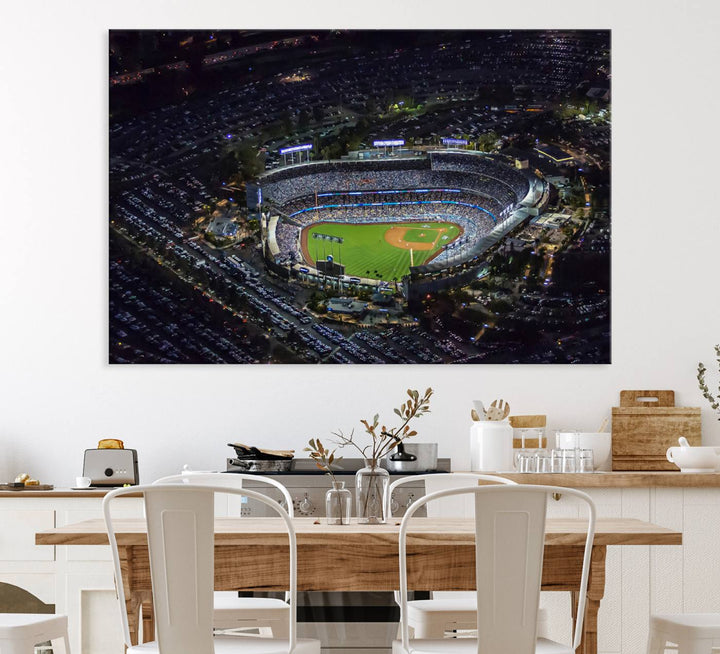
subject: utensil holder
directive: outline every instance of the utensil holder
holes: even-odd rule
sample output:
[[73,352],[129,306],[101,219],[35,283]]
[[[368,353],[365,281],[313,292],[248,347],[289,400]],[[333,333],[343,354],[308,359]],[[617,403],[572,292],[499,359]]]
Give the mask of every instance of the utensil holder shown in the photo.
[[513,470],[513,429],[505,419],[504,421],[476,421],[470,428],[470,444],[471,454],[470,467],[471,471],[484,471],[507,472]]

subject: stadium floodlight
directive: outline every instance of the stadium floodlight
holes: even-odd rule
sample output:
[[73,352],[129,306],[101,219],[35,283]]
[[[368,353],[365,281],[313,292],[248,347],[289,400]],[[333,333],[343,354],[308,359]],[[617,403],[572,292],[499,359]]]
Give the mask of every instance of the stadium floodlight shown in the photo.
[[295,152],[307,151],[313,148],[313,144],[303,144],[301,145],[291,146],[279,149],[279,154],[283,155]]
[[468,140],[464,139],[450,138],[444,138],[446,137],[442,138],[442,143],[445,145],[468,145]]
[[389,147],[400,146],[405,145],[405,139],[394,139],[392,140],[377,140],[373,141],[373,147]]

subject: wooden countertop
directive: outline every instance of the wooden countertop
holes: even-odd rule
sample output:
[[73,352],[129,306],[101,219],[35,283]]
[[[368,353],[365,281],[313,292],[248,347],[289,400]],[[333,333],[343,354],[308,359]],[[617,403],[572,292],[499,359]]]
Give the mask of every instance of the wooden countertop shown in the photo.
[[[642,488],[665,487],[688,488],[720,488],[720,472],[698,473],[683,473],[679,471],[660,471],[656,472],[642,471],[634,472],[625,471],[621,472],[603,472],[567,474],[563,473],[531,474],[487,472],[483,474],[493,474],[514,480],[519,483],[553,485],[572,488]],[[78,490],[63,488],[57,488],[50,491],[21,490],[17,491],[0,490],[0,498],[102,498],[110,489],[88,489]]]
[[646,471],[630,472],[617,472],[569,473],[486,473],[493,474],[521,483],[551,485],[574,488],[642,488],[665,487],[690,488],[720,488],[720,472],[696,473],[685,473],[678,471],[664,471],[652,472]]
[[[56,488],[52,490],[16,490],[18,491],[4,490],[0,491],[0,498],[91,498],[103,498],[112,488],[103,489],[99,488],[77,490],[66,488]],[[131,497],[141,497],[138,494]]]
[[[340,527],[327,524],[324,519],[306,518],[293,518],[299,545],[326,545],[330,542],[342,541],[345,546],[369,547],[369,539],[378,544],[383,543],[396,544],[400,525],[398,520],[382,525],[360,525],[354,519],[350,525]],[[636,519],[610,519],[598,518],[594,543],[598,545],[682,545],[682,533]],[[267,547],[287,544],[287,532],[284,523],[278,518],[216,518],[216,545],[252,544]],[[408,531],[408,544],[422,545],[431,541],[432,545],[472,542],[474,538],[474,524],[471,520],[454,518],[415,518]],[[103,519],[94,519],[36,533],[36,545],[86,545],[109,544]],[[546,526],[546,545],[582,545],[585,541],[585,519],[558,519],[548,518]],[[142,519],[116,519],[114,523],[118,541],[122,545],[146,545],[146,525]]]

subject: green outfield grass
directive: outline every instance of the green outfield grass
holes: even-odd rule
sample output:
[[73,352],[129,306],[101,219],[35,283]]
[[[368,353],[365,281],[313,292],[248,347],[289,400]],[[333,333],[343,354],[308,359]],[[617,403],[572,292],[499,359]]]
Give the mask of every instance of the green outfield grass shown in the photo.
[[[404,228],[408,230],[403,240],[418,243],[432,243],[438,239],[432,250],[413,250],[413,265],[421,265],[431,258],[437,251],[454,240],[461,232],[461,228],[451,222],[403,223],[363,224],[323,223],[307,227],[307,248],[312,264],[319,259],[326,259],[328,255],[332,255],[335,262],[345,265],[345,274],[350,276],[389,280],[400,279],[410,271],[410,250],[390,244],[385,239],[386,232],[393,228]],[[342,244],[312,237],[313,232],[343,238]],[[445,228],[444,233],[439,234],[438,230]]]

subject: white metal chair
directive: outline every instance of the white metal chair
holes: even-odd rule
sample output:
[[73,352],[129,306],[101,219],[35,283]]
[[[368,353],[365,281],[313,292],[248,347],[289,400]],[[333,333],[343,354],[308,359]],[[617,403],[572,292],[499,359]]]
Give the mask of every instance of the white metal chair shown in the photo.
[[42,614],[2,613],[0,617],[0,654],[33,654],[36,645],[49,641],[63,640],[65,654],[70,654],[67,623],[67,617],[63,615]]
[[[402,520],[399,536],[399,560],[402,638],[393,642],[392,654],[434,654],[438,653],[479,654],[574,654],[582,638],[588,580],[595,525],[595,507],[589,495],[577,490],[547,486],[525,485],[493,485],[481,487],[447,490],[429,494],[411,505]],[[411,519],[421,507],[434,500],[463,494],[473,494],[475,502],[475,540],[477,616],[476,626],[479,638],[439,639],[409,639],[407,588],[407,534]],[[545,533],[545,520],[548,496],[558,492],[577,496],[588,505],[587,533],[579,592],[578,608],[572,647],[537,637],[537,616],[542,573]]]
[[[208,486],[198,484],[170,483],[120,488],[108,493],[103,500],[103,511],[112,553],[124,638],[129,654],[320,654],[320,641],[312,639],[297,639],[296,621],[297,569],[297,551],[295,531],[288,513],[274,500],[258,492],[218,485]],[[288,531],[290,559],[288,629],[288,639],[223,636],[213,636],[214,538],[214,497],[216,493],[236,494],[251,498],[272,508],[284,522]],[[139,645],[131,645],[117,541],[110,508],[114,499],[129,493],[143,493],[145,510],[157,640]]]
[[[474,592],[456,592],[434,592],[431,599],[408,601],[407,621],[415,638],[443,638],[445,633],[475,629],[477,618],[477,598]],[[436,473],[410,476],[398,479],[390,485],[386,502],[387,515],[391,515],[392,492],[400,485],[407,483],[425,482],[428,493],[433,491],[429,488],[430,482],[443,490],[448,488],[477,487],[479,481],[510,485],[517,485],[514,481],[494,475],[467,473]],[[434,515],[450,517],[459,517],[456,510],[449,513],[446,506]],[[427,508],[428,517],[433,517],[433,508],[440,504],[435,503]],[[399,597],[396,592],[396,600],[399,604]]]
[[[267,629],[274,638],[287,638],[288,615],[289,607],[286,601],[274,598],[250,597],[239,597],[236,592],[216,591],[214,597],[213,625],[215,629],[258,629],[262,635]],[[277,488],[284,500],[290,518],[294,516],[293,501],[286,487],[271,477],[237,473],[226,473],[186,471],[182,474],[167,476],[157,480],[152,484],[180,483],[225,486],[242,490],[244,481],[261,482]]]
[[711,654],[712,648],[720,648],[720,613],[697,613],[695,614],[661,614],[651,615],[647,654],[664,654],[667,642],[676,644],[678,654]]

